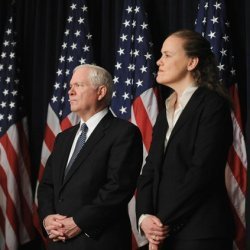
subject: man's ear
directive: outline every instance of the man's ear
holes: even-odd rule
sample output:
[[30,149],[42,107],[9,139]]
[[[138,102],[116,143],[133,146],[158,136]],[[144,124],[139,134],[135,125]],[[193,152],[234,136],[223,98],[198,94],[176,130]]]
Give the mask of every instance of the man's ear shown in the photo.
[[190,71],[191,71],[198,65],[199,59],[198,57],[193,57],[189,59],[189,62],[187,66],[187,70]]
[[107,87],[104,85],[100,85],[102,86],[99,86],[97,91],[98,97],[98,99],[99,101],[103,99],[106,95],[107,91]]

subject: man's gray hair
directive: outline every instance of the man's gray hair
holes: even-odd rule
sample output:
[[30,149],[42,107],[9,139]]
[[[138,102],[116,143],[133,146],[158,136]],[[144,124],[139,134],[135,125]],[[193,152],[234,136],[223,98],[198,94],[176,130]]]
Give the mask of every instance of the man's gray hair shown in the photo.
[[107,105],[109,105],[111,101],[113,90],[113,80],[111,74],[105,69],[99,66],[91,64],[84,64],[77,66],[73,71],[73,73],[80,68],[86,68],[90,69],[90,71],[88,77],[88,78],[93,86],[93,87],[97,88],[102,85],[106,86],[107,90],[107,93],[105,97],[105,101]]

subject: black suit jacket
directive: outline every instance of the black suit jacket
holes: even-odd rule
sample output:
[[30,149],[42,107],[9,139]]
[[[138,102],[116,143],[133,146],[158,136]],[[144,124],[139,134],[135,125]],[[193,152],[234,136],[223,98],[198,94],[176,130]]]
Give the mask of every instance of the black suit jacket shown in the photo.
[[131,241],[131,228],[128,213],[127,205],[133,195],[135,189],[137,178],[140,172],[142,161],[142,144],[140,131],[137,127],[127,121],[122,120],[118,118],[114,118],[112,114],[108,113],[100,122],[90,136],[74,162],[64,181],[64,172],[72,144],[79,126],[75,126],[59,134],[56,138],[53,151],[48,160],[45,169],[44,175],[38,190],[39,213],[42,221],[48,215],[57,213],[71,217],[72,216],[76,224],[82,229],[83,233],[76,237],[63,243],[62,242],[56,243],[51,242],[49,249],[68,249],[67,246],[75,250],[79,249],[94,250],[101,249],[114,250],[121,249],[125,250],[130,249]]
[[229,105],[226,100],[214,92],[200,86],[194,93],[181,114],[171,134],[166,148],[164,153],[164,143],[166,134],[168,127],[165,108],[158,116],[153,132],[153,138],[149,154],[139,180],[137,194],[137,218],[142,214],[152,214],[157,216],[164,224],[169,225],[171,230],[170,234],[176,238],[185,239],[197,239],[214,237],[219,238],[232,237],[233,231],[233,222],[229,202],[225,185],[225,170],[227,157],[230,146],[232,142],[232,124]]

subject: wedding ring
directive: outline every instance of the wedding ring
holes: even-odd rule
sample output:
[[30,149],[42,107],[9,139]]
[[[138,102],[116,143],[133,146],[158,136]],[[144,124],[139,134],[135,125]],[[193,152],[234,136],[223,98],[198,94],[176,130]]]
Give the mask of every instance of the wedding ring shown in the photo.
[[156,235],[153,235],[153,240],[156,240]]

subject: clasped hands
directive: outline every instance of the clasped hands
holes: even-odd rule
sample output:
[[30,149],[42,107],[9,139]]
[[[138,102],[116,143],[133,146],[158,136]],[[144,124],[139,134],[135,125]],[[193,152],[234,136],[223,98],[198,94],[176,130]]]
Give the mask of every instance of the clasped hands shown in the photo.
[[81,230],[75,223],[72,217],[69,217],[58,214],[51,214],[53,215],[48,215],[44,220],[44,227],[48,234],[49,238],[55,242],[58,241],[63,241],[63,242],[67,239],[73,238],[81,232]]
[[160,220],[160,219],[155,216],[151,215],[148,215],[142,222],[140,226],[149,242],[149,250],[158,250],[160,245],[168,235],[169,230],[168,226],[162,224]]

